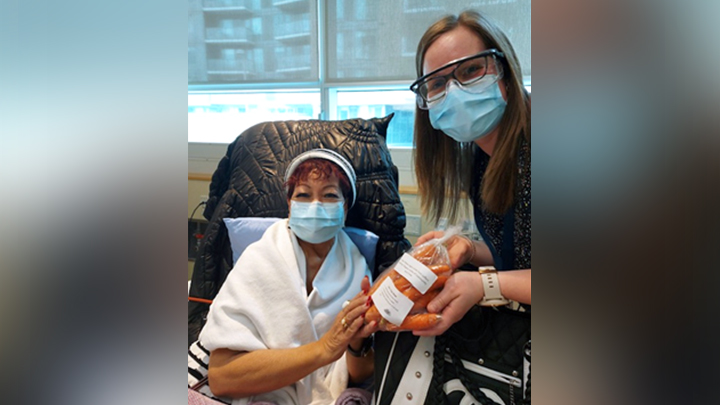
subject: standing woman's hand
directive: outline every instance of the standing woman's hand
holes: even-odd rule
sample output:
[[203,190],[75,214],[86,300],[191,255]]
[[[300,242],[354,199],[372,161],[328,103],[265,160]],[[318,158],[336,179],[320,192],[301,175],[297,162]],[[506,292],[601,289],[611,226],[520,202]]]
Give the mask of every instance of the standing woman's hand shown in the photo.
[[429,313],[441,313],[443,318],[432,328],[414,331],[414,334],[420,336],[436,336],[442,334],[452,325],[459,320],[477,303],[481,300],[484,295],[484,287],[479,273],[474,271],[459,271],[450,276],[440,293],[428,304],[427,309]]
[[[455,269],[470,261],[475,254],[475,248],[472,242],[466,237],[457,235],[450,238],[445,244],[447,248],[450,261],[451,268]],[[444,231],[431,231],[418,238],[415,247],[430,240],[440,238],[444,236]]]

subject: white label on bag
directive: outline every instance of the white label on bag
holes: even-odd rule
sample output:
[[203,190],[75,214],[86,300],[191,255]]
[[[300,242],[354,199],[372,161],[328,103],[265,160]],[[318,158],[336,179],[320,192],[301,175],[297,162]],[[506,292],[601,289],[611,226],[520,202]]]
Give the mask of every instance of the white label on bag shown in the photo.
[[413,287],[414,287],[423,294],[425,294],[435,281],[439,277],[426,266],[410,255],[405,253],[396,265],[395,270],[411,283]]
[[399,326],[412,308],[413,302],[399,291],[395,286],[393,281],[387,276],[377,290],[372,295],[372,299],[379,311],[382,317],[394,324]]

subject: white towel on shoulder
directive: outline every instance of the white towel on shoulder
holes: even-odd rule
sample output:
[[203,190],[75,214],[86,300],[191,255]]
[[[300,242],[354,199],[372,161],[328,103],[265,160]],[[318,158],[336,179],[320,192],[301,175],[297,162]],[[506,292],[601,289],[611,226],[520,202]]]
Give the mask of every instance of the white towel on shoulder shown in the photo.
[[[362,278],[370,273],[364,258],[345,232],[339,233],[333,246],[313,281],[313,291],[307,295],[305,258],[294,235],[288,228],[288,220],[281,220],[270,226],[261,239],[248,247],[239,259],[211,305],[206,324],[198,338],[209,351],[222,348],[240,351],[250,351],[264,349],[284,349],[298,347],[315,341],[326,332],[341,309],[344,301],[352,298],[359,292]],[[233,401],[233,404],[245,404],[250,400],[256,401],[263,400],[285,404],[314,405],[331,404],[347,386],[347,370],[344,355],[340,360],[313,373],[295,384],[270,393]]]

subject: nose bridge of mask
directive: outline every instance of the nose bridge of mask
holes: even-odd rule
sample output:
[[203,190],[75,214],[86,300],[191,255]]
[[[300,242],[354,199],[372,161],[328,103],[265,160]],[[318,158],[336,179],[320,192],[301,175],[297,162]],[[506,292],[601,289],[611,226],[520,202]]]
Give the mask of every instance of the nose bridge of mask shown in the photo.
[[[459,90],[465,93],[469,93],[476,94],[487,92],[492,90],[501,77],[502,76],[496,75],[486,75],[480,82],[476,82],[472,84],[468,85],[464,85],[454,78],[451,78],[446,85],[445,96],[450,92],[452,84],[452,89]],[[483,82],[484,84],[479,83]]]
[[[446,91],[442,99],[432,107],[440,107],[447,103],[453,103],[464,102],[472,98],[478,100],[477,95],[482,94],[486,96],[482,99],[489,98],[497,93],[501,98],[501,94],[498,87],[494,92],[492,87],[497,87],[496,83],[479,91],[472,91],[472,89],[463,85],[453,78],[446,86]],[[453,111],[454,115],[459,113],[462,111]],[[451,101],[446,101],[450,99],[454,99]]]
[[303,202],[293,201],[293,203],[296,207],[296,210],[302,211],[302,215],[307,218],[325,219],[337,217],[337,207],[341,203],[323,203],[319,201]]
[[328,212],[325,206],[322,202],[316,201],[312,201],[308,206],[307,212],[309,217],[316,218],[325,218],[329,217]]
[[455,89],[462,88],[459,82],[456,78],[452,77],[451,77],[447,84],[446,83],[445,95],[453,88]]
[[459,81],[454,78],[453,78],[447,83],[446,88],[445,94],[442,101],[444,101],[451,92],[451,90],[453,94],[458,94],[458,92],[467,93],[469,93],[466,89],[464,85],[462,85]]
[[441,98],[431,103],[430,107],[436,109],[445,103],[448,95],[451,89],[462,89],[458,81],[454,78],[450,78],[447,83],[445,87],[445,92]]

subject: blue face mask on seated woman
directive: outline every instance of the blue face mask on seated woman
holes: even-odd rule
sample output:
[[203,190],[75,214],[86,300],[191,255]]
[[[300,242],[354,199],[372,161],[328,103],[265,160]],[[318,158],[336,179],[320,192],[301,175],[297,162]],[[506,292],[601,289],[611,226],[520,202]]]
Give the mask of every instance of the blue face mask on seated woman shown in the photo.
[[301,202],[292,200],[291,203],[289,226],[298,238],[310,243],[321,243],[329,240],[335,237],[344,225],[344,202],[325,203],[316,201],[312,202]]
[[458,142],[472,142],[488,134],[497,126],[505,111],[506,103],[502,96],[498,81],[482,92],[474,93],[467,91],[457,85],[455,81],[450,81],[447,91],[443,99],[429,108],[429,117],[433,128],[440,130]]

